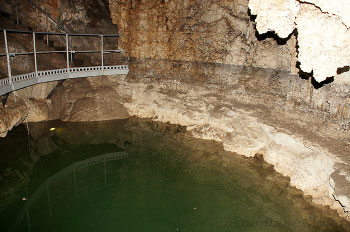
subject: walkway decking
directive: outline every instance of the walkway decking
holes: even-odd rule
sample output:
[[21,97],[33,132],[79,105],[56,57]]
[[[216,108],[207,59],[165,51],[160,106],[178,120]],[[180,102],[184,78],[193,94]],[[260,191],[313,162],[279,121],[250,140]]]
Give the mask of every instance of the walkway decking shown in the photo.
[[[7,56],[8,77],[0,80],[0,96],[16,90],[40,83],[76,78],[109,75],[125,75],[129,73],[128,65],[120,65],[104,66],[104,54],[109,53],[120,53],[120,50],[104,50],[104,46],[103,43],[104,37],[120,37],[116,34],[101,35],[103,34],[73,34],[63,33],[41,32],[36,32],[12,30],[0,29],[0,30],[4,32],[4,37],[6,53],[4,54],[0,54],[0,56]],[[33,36],[33,52],[21,52],[15,53],[9,52],[7,33],[32,34]],[[66,51],[53,51],[37,52],[36,45],[36,34],[40,34],[48,36],[60,36],[65,38]],[[61,69],[38,71],[37,54],[41,54],[43,53],[47,54],[54,53],[64,53],[66,60],[66,67]],[[17,55],[34,55],[34,65],[35,69],[34,72],[24,74],[15,76],[11,76],[11,66],[10,57],[13,57]],[[82,51],[74,50],[69,41],[72,36],[87,36],[100,38],[101,44],[100,50]],[[72,54],[76,53],[83,53],[87,54],[92,53],[100,53],[101,57],[101,66],[81,67],[70,68],[70,63],[72,60]]]
[[12,83],[10,78],[0,79],[0,96],[18,89],[41,83],[60,80],[77,78],[86,77],[100,76],[107,75],[127,75],[129,70],[127,65],[116,65],[114,66],[101,66],[85,67],[81,67],[65,69],[61,69],[42,71],[34,72],[16,76],[12,76]]

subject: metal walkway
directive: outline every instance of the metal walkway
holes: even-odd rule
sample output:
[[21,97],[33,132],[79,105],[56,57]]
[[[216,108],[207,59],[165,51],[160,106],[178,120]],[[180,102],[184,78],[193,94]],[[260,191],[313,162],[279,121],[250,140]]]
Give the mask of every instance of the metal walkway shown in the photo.
[[[120,65],[104,66],[104,54],[111,53],[120,53],[120,50],[104,50],[103,42],[105,37],[120,37],[116,34],[100,35],[102,34],[73,34],[63,33],[41,32],[36,32],[13,30],[0,29],[4,33],[4,37],[6,53],[4,54],[0,54],[0,56],[6,56],[7,60],[8,77],[0,80],[0,96],[16,90],[40,83],[55,81],[66,79],[107,75],[125,75],[129,73],[128,65]],[[31,34],[33,35],[33,52],[15,52],[13,53],[9,52],[8,41],[7,37],[8,33]],[[38,71],[38,67],[37,54],[50,54],[52,53],[64,53],[66,57],[66,67],[61,69]],[[60,36],[65,38],[66,51],[51,51],[37,52],[36,38],[38,34],[46,35],[47,37],[52,36]],[[34,72],[13,76],[11,74],[11,66],[10,57],[14,57],[17,55],[34,55],[34,65],[35,69]],[[81,51],[73,50],[69,42],[72,36],[87,36],[100,38],[101,43],[100,50]],[[101,59],[101,66],[81,67],[70,67],[70,63],[72,60],[72,55],[76,53],[83,53],[87,54],[92,53],[100,53]]]

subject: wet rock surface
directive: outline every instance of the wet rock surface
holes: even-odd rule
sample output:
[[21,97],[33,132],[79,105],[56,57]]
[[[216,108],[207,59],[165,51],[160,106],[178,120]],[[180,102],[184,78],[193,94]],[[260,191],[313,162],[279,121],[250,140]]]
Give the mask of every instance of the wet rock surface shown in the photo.
[[[118,1],[109,0],[112,20],[118,25],[121,35],[120,46],[132,59],[129,65],[130,72],[128,76],[97,77],[73,80],[67,80],[50,99],[44,99],[54,86],[48,85],[46,91],[40,88],[23,95],[25,99],[35,96],[36,100],[8,106],[9,110],[1,110],[3,121],[1,125],[6,131],[21,122],[28,115],[27,121],[35,121],[57,119],[72,121],[90,121],[107,120],[132,116],[145,117],[186,126],[193,136],[222,142],[226,150],[233,151],[246,156],[253,156],[258,153],[278,171],[290,177],[292,185],[313,196],[315,202],[327,205],[337,210],[344,217],[349,197],[347,189],[350,145],[349,139],[350,101],[350,87],[346,80],[339,82],[337,78],[331,84],[316,85],[309,76],[298,76],[295,68],[296,56],[296,38],[293,34],[288,41],[279,40],[268,35],[262,37],[255,34],[254,26],[249,17],[247,1],[175,1],[132,1],[128,0]],[[16,111],[16,106],[23,110]]]
[[[305,194],[313,196],[313,201],[337,209],[342,216],[346,217],[343,206],[334,200],[333,195],[343,187],[332,187],[329,181],[332,174],[350,166],[348,152],[350,148],[346,132],[338,129],[335,123],[332,129],[324,120],[330,120],[326,113],[322,120],[315,120],[313,114],[318,115],[323,113],[319,110],[309,111],[310,103],[302,100],[305,89],[303,83],[307,85],[307,81],[296,79],[292,89],[290,83],[290,75],[284,72],[266,69],[248,69],[243,66],[232,66],[207,63],[203,64],[187,62],[143,60],[134,60],[130,65],[131,71],[126,78],[110,78],[111,85],[115,85],[130,115],[183,125],[196,137],[215,140],[223,143],[225,149],[243,155],[251,157],[260,153],[268,163],[273,164],[277,171],[291,178],[291,184],[302,190]],[[271,85],[277,78],[279,85]],[[333,134],[326,133],[333,129]]]

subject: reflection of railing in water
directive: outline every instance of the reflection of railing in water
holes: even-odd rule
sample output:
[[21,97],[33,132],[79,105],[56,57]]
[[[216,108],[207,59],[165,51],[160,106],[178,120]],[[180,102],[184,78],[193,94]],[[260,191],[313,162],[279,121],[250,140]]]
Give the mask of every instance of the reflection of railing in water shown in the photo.
[[46,192],[47,196],[48,204],[50,215],[52,214],[51,208],[50,191],[50,185],[54,184],[66,177],[70,175],[74,176],[75,190],[74,188],[76,199],[78,196],[78,190],[77,185],[76,172],[83,169],[100,164],[100,163],[104,163],[104,184],[107,185],[107,175],[106,162],[111,161],[123,159],[127,158],[128,154],[125,152],[115,152],[113,153],[109,153],[94,157],[81,161],[75,163],[63,169],[47,179],[40,185],[32,195],[28,197],[27,201],[14,221],[9,231],[16,231],[23,220],[25,216],[26,218],[28,231],[32,230],[31,229],[30,216],[29,211],[30,207],[35,204],[36,201]]

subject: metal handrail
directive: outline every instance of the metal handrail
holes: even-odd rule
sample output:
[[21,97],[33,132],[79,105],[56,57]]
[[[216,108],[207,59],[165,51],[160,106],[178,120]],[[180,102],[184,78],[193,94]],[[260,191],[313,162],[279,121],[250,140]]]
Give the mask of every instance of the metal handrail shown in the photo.
[[[53,28],[57,28],[62,30],[66,33],[68,33],[68,30],[66,29],[55,20],[45,11],[32,2],[32,1],[29,0],[25,2],[27,2],[33,7],[37,9],[42,13],[49,19],[51,20],[51,24],[53,23],[55,27]],[[46,30],[50,30],[48,27],[42,24],[37,20],[33,18],[28,14],[27,14],[25,10],[22,10],[21,13],[24,16],[28,19],[32,21],[43,29]],[[17,24],[18,22],[18,1],[14,2],[10,2],[11,5],[16,8],[17,20]],[[66,42],[56,35],[57,36],[55,36],[58,41],[65,46],[66,46]],[[72,42],[73,41],[69,41],[72,43],[68,46],[71,50],[73,49]]]
[[[48,13],[40,7],[30,0],[25,1],[28,2],[30,6],[34,9],[36,9],[41,13],[48,19],[50,20],[50,24],[54,26],[52,27],[60,30],[60,31],[64,33],[68,33],[72,32],[70,28],[70,31],[68,30],[62,25],[57,21],[51,17],[49,13]],[[22,14],[39,26],[43,29],[45,30],[49,30],[51,29],[46,26],[42,25],[39,21],[33,18],[24,11],[26,10],[21,10],[21,14]],[[56,39],[63,45],[66,46],[66,41],[56,35],[55,34]],[[70,50],[73,50],[74,46],[73,45],[72,38],[69,42],[68,46]],[[17,14],[18,14],[18,10],[17,8],[18,2],[17,0],[14,6],[12,3],[12,6],[16,7],[16,10]],[[17,22],[18,20],[18,15],[17,16]]]
[[[58,77],[62,79],[72,78],[70,73],[75,70],[70,67],[70,62],[72,59],[72,54],[77,53],[100,53],[101,57],[101,66],[94,71],[104,71],[96,74],[107,75],[102,73],[115,68],[108,67],[105,70],[104,63],[104,54],[113,52],[120,53],[122,52],[119,50],[104,50],[104,34],[95,34],[69,33],[45,32],[33,32],[17,30],[9,30],[0,28],[0,31],[3,31],[6,53],[5,55],[7,59],[8,77],[0,83],[2,87],[7,87],[1,91],[0,95],[5,94],[14,90],[38,83],[39,82],[33,82],[24,83],[17,87],[13,84],[19,79],[23,79],[25,76],[12,76],[11,69],[11,61],[10,57],[17,55],[34,55],[34,64],[35,72],[28,74],[31,78],[38,79],[42,74],[38,69],[38,63],[37,56],[38,54],[61,53],[66,53],[66,66],[65,70],[66,76]],[[66,47],[65,51],[37,51],[36,38],[36,34],[49,34],[56,35],[65,36],[66,43]],[[13,33],[32,34],[33,38],[33,52],[19,52],[11,53],[9,50],[8,41],[7,37],[8,33]],[[68,41],[71,36],[89,36],[98,37],[100,40],[101,46],[100,50],[93,50],[89,51],[85,50],[75,51],[69,49],[69,45]],[[118,38],[120,36],[116,34],[115,35],[107,34],[106,37],[114,37]],[[54,81],[52,79],[44,80],[47,81]],[[51,72],[56,72],[55,70],[51,70]],[[73,78],[79,77],[77,76]]]
[[[69,33],[51,32],[38,32],[40,31],[34,33],[38,34],[61,35],[78,36],[92,36],[101,37],[99,36],[108,37],[119,37],[119,34],[105,34],[87,33]],[[12,29],[8,29],[0,28],[0,31],[2,31],[6,30],[7,32],[14,33],[20,33],[31,34],[34,32],[32,31],[20,30]]]
[[[51,51],[29,52],[21,52],[9,53],[10,58],[11,57],[15,57],[17,55],[32,55],[36,53],[37,54],[47,54],[62,53],[66,53],[65,49],[60,51],[56,50],[55,51]],[[99,53],[102,51],[98,50],[72,50],[67,52],[72,53],[74,54],[77,53]],[[114,53],[120,53],[123,51],[119,50],[103,50],[104,55],[105,54]],[[0,56],[5,56],[8,54],[0,54]]]

